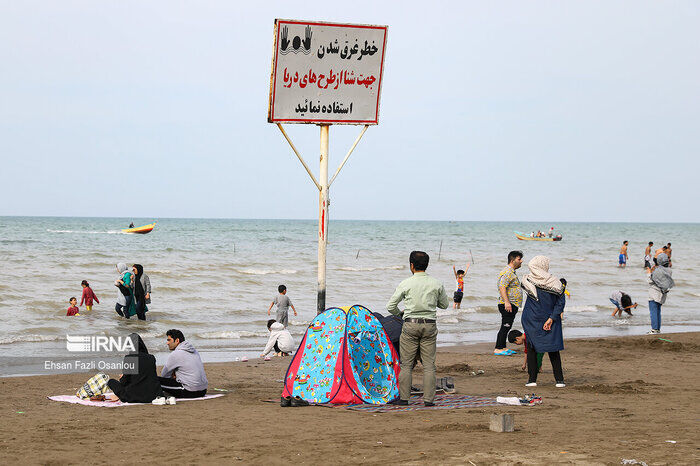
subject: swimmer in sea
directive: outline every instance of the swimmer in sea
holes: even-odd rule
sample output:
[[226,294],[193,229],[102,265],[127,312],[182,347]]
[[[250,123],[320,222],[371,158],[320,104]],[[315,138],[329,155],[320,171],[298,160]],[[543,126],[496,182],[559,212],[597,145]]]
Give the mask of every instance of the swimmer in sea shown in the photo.
[[628,257],[627,252],[628,244],[628,240],[624,240],[619,255],[619,267],[625,268]]

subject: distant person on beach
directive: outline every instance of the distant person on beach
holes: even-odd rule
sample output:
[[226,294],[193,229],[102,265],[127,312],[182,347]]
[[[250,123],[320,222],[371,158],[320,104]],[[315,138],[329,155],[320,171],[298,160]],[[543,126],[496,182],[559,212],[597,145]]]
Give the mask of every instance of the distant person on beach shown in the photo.
[[520,251],[511,251],[507,257],[508,264],[498,275],[497,285],[499,294],[498,309],[501,316],[501,325],[497,335],[494,355],[510,355],[514,353],[506,348],[506,341],[508,333],[511,328],[519,308],[522,306],[522,300],[523,296],[519,279],[515,271],[522,266],[523,253]]
[[288,325],[288,311],[290,306],[294,312],[294,316],[297,316],[297,312],[289,297],[286,295],[287,289],[285,285],[278,285],[278,295],[273,300],[268,309],[268,316],[270,316],[270,312],[273,306],[277,304],[276,321],[282,324],[286,328]]
[[627,251],[628,245],[628,240],[624,240],[619,255],[619,267],[625,268],[628,257]]
[[453,272],[455,276],[457,283],[457,288],[453,295],[453,299],[454,303],[453,308],[457,309],[461,309],[461,302],[463,298],[464,286],[464,278],[469,269],[470,264],[467,263],[465,270],[456,270],[453,265]]
[[66,316],[79,316],[79,309],[77,305],[77,300],[75,297],[71,297],[69,300],[70,307],[67,310],[67,312]]
[[280,323],[273,319],[267,321],[267,327],[270,334],[267,344],[260,358],[265,358],[268,354],[274,350],[277,356],[283,357],[289,355],[294,349],[294,340],[290,332]]
[[163,394],[158,380],[156,368],[156,361],[153,355],[149,354],[144,342],[136,332],[129,335],[134,345],[136,351],[125,356],[124,361],[125,365],[133,365],[138,372],[135,374],[125,374],[120,376],[119,380],[111,379],[106,383],[114,394],[111,399],[114,400],[115,395],[121,402],[134,403],[150,403],[155,399]]
[[651,268],[652,257],[651,256],[651,249],[652,249],[654,242],[650,241],[645,249],[644,256],[644,268]]
[[118,263],[116,267],[119,274],[119,276],[115,281],[115,285],[118,289],[117,297],[117,301],[115,305],[115,310],[120,316],[125,317],[129,316],[128,311],[130,307],[132,296],[132,276],[128,269],[127,265],[124,263]]
[[124,315],[127,319],[136,314],[139,320],[146,320],[145,314],[148,310],[146,303],[151,301],[147,298],[151,294],[145,290],[148,289],[150,292],[150,283],[145,275],[141,264],[134,264],[132,268],[133,277],[132,300],[129,309],[129,313]]
[[672,272],[669,266],[669,262],[668,257],[665,253],[661,253],[656,257],[657,265],[652,268],[647,270],[648,274],[649,294],[649,306],[651,325],[651,329],[647,334],[656,334],[660,333],[661,317],[661,306],[665,303],[668,292],[675,284],[672,278]]
[[617,314],[621,317],[623,311],[627,313],[632,316],[631,310],[636,308],[639,304],[631,302],[633,301],[629,294],[619,290],[612,293],[609,299],[612,304],[615,305],[615,309],[612,314],[614,318]]
[[528,387],[536,386],[538,372],[537,361],[537,353],[548,352],[552,366],[557,389],[565,387],[560,352],[564,349],[561,318],[566,302],[563,283],[549,272],[550,259],[545,256],[536,256],[528,262],[530,273],[524,277],[522,284],[527,296],[521,319],[523,330],[527,334],[528,354]]
[[422,251],[411,251],[409,258],[409,266],[413,275],[400,283],[387,304],[387,311],[394,315],[401,315],[398,304],[404,302],[403,318],[404,322],[400,338],[401,369],[399,379],[400,398],[391,402],[394,404],[407,405],[411,394],[412,374],[416,358],[419,350],[423,367],[423,398],[425,406],[434,406],[436,383],[435,366],[436,342],[438,331],[436,323],[436,307],[446,309],[450,302],[442,283],[425,273],[429,263],[429,255]]
[[[524,347],[525,360],[522,365],[521,369],[525,371],[527,367],[528,353],[527,342],[526,335],[518,330],[513,328],[508,334],[508,341],[512,344],[519,345],[523,345]],[[538,372],[541,372],[542,361],[543,359],[544,353],[537,353]]]
[[84,302],[87,311],[92,311],[93,301],[99,304],[99,300],[92,289],[90,288],[89,284],[85,279],[80,283],[83,288],[81,300],[80,305],[82,306]]
[[208,382],[200,355],[191,343],[185,339],[184,335],[180,330],[173,329],[166,331],[167,345],[171,353],[163,367],[159,379],[162,388],[165,393],[176,398],[197,398],[205,396],[208,388]]

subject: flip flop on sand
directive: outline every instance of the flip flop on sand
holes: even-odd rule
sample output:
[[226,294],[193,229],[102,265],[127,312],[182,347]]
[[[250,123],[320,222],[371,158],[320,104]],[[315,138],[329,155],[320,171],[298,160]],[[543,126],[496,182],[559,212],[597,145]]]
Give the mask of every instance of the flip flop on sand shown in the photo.
[[518,353],[514,351],[509,349],[499,352],[494,352],[494,355],[508,356],[513,355]]

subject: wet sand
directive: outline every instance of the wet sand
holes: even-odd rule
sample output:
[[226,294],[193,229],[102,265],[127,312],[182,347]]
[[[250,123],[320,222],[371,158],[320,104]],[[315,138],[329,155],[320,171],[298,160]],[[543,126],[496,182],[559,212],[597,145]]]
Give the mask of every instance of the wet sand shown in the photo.
[[[135,406],[116,408],[98,408],[48,401],[46,395],[73,394],[90,374],[0,378],[0,411],[4,417],[0,431],[0,456],[5,464],[148,463],[232,463],[279,464],[292,463],[325,464],[447,463],[452,464],[619,464],[626,458],[653,464],[700,464],[700,443],[697,437],[700,415],[700,332],[643,336],[568,340],[562,356],[567,388],[556,389],[547,357],[536,388],[525,388],[526,374],[520,370],[524,356],[493,357],[491,344],[441,348],[438,357],[438,376],[454,376],[458,394],[521,396],[532,391],[543,397],[543,405],[528,408],[508,406],[478,409],[431,410],[375,414],[320,407],[284,408],[260,400],[278,398],[289,358],[247,362],[206,364],[211,387],[230,390],[224,397],[215,400],[179,403],[175,406]],[[515,414],[515,433],[495,433],[488,430],[489,416],[494,412]],[[414,381],[421,385],[421,373],[418,367]],[[484,375],[471,376],[472,370],[484,369]]]

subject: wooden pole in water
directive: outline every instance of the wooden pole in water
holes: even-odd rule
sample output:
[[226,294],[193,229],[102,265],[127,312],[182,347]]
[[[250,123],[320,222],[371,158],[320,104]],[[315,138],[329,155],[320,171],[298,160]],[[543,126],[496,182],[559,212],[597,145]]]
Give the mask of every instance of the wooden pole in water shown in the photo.
[[317,314],[324,312],[326,305],[326,258],[328,227],[329,190],[328,177],[329,137],[329,124],[322,124],[320,127],[320,163],[319,182],[320,186],[319,201],[318,244],[317,302]]

